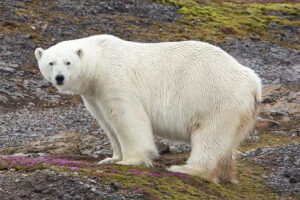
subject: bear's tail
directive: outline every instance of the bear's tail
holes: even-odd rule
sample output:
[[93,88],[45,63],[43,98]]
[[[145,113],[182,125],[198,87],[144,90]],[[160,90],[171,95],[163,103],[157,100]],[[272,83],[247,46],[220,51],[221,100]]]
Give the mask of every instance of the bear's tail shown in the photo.
[[261,86],[261,82],[258,76],[254,73],[255,76],[253,77],[251,86],[252,89],[250,90],[251,94],[250,98],[252,98],[249,105],[248,109],[243,112],[240,116],[240,120],[239,124],[237,128],[237,136],[234,143],[233,148],[237,149],[239,146],[244,140],[249,133],[253,130],[257,120],[257,118],[259,111],[259,105],[261,101],[262,90]]
[[255,74],[255,85],[253,93],[254,100],[253,111],[253,117],[255,118],[255,122],[256,121],[258,113],[259,113],[259,105],[262,99],[262,87],[260,78]]

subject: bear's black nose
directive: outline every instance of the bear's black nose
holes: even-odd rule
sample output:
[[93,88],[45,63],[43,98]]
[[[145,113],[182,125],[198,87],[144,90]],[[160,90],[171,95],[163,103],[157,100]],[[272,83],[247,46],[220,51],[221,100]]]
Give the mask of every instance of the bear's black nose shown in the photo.
[[55,79],[57,83],[57,85],[62,85],[65,77],[62,75],[57,75],[55,78]]

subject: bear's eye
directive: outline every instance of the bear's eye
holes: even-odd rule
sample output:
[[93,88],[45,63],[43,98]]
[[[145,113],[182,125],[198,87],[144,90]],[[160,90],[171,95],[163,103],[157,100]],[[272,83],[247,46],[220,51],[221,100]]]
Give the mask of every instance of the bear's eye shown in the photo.
[[69,60],[67,63],[66,61],[66,65],[70,65],[70,64]]
[[49,65],[52,66],[53,66],[53,62],[50,62]]

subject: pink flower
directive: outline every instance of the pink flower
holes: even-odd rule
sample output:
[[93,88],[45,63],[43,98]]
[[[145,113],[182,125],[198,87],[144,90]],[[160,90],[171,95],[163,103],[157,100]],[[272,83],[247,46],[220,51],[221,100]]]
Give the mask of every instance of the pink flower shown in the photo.
[[66,169],[68,169],[74,171],[74,170],[78,170],[80,168],[76,167],[70,167]]

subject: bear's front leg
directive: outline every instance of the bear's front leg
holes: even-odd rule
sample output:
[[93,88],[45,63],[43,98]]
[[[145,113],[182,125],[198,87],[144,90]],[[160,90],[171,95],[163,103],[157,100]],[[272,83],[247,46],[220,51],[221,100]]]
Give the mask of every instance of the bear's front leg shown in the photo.
[[97,120],[100,126],[104,131],[104,132],[108,137],[110,141],[111,146],[113,151],[113,156],[100,161],[99,164],[110,163],[114,163],[118,161],[122,160],[122,155],[120,143],[119,144],[118,138],[115,134],[110,124],[108,124],[104,117],[102,112],[101,111],[99,104],[94,98],[89,98],[82,96],[82,98],[84,102],[84,104],[89,111]]
[[129,110],[115,109],[111,109],[110,115],[110,119],[117,135],[121,146],[122,154],[122,160],[115,163],[126,165],[135,165],[152,166],[152,160],[158,156],[158,152],[156,148],[149,118],[146,114],[142,109],[138,110],[136,105],[135,109]]
[[111,128],[109,128],[109,126],[103,123],[99,122],[106,135],[108,136],[111,146],[111,147],[113,151],[113,156],[104,159],[99,162],[98,163],[98,164],[113,163],[117,162],[121,160],[122,160],[122,156],[121,147],[117,137]]

